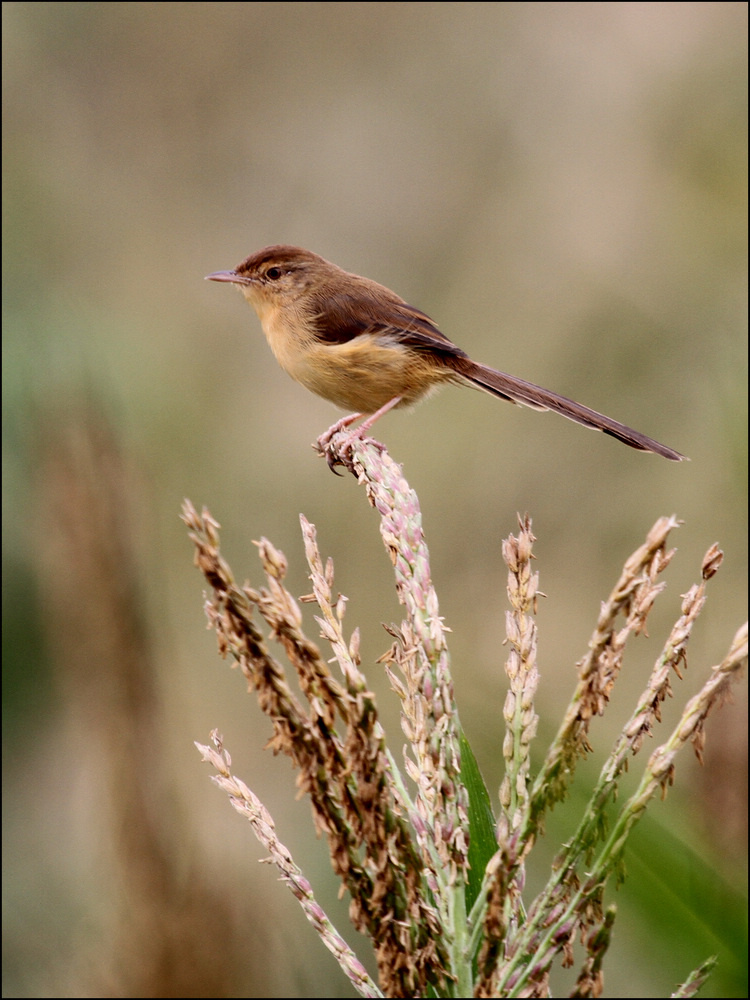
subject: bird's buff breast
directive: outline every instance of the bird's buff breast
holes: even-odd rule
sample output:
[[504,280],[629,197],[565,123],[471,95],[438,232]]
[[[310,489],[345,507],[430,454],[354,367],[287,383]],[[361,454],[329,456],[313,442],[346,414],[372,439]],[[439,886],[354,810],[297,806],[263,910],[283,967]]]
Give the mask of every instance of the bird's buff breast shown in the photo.
[[312,335],[298,335],[290,337],[273,322],[262,324],[270,346],[278,362],[290,376],[309,390],[346,410],[368,414],[373,413],[396,396],[403,397],[402,407],[413,404],[449,378],[449,373],[438,368],[416,350],[397,343],[384,344],[374,335],[362,335],[342,344],[326,344]]

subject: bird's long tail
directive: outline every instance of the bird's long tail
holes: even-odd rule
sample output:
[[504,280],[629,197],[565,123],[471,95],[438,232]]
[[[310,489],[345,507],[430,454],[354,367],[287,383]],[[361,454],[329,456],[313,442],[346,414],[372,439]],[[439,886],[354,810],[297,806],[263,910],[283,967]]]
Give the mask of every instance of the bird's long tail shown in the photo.
[[549,410],[560,414],[584,426],[602,431],[638,450],[655,453],[673,461],[684,461],[686,456],[623,424],[570,399],[526,381],[495,370],[464,357],[458,356],[445,359],[462,381],[498,397],[542,411]]

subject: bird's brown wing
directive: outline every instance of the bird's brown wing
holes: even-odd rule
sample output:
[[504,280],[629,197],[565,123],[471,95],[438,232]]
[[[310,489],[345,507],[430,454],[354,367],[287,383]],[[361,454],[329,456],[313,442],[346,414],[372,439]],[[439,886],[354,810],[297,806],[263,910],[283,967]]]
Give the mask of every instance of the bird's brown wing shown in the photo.
[[318,337],[323,342],[333,344],[346,343],[362,335],[375,337],[386,343],[391,339],[396,342],[420,350],[427,350],[457,357],[468,356],[442,333],[429,316],[390,293],[386,296],[381,293],[388,291],[383,288],[376,300],[359,290],[354,294],[327,291],[316,303],[316,318],[315,325]]

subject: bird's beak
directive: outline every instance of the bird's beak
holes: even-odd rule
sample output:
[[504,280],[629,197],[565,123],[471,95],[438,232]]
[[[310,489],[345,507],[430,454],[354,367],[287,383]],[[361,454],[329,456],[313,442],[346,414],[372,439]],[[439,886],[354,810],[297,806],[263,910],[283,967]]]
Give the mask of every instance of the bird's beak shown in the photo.
[[235,271],[219,271],[208,275],[204,280],[211,280],[223,282],[233,283],[237,285],[251,285],[256,282],[252,277],[240,275]]
[[232,271],[214,271],[214,274],[207,274],[204,280],[207,281],[237,281],[237,275]]

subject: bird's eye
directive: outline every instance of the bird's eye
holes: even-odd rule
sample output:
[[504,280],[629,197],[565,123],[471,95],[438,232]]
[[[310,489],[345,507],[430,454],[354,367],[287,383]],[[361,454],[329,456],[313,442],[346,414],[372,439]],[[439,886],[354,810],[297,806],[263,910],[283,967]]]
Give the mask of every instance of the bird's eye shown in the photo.
[[266,273],[266,277],[272,280],[278,279],[282,274],[282,270],[277,267],[270,267]]

